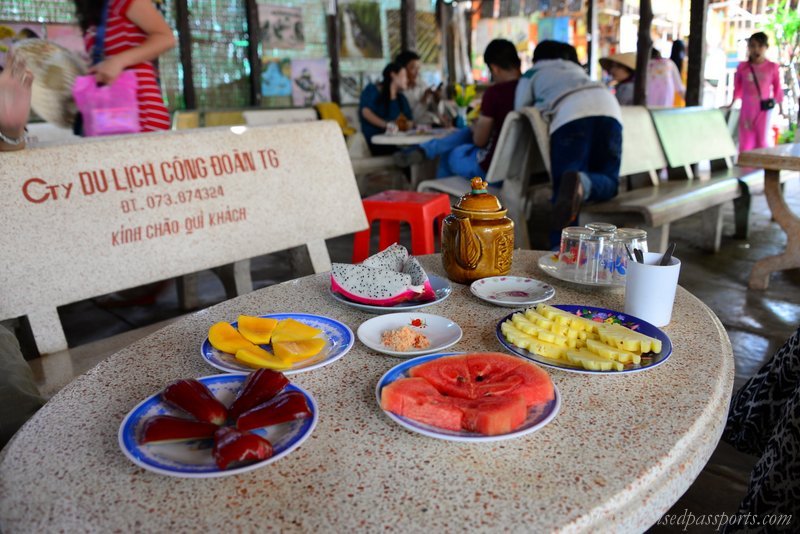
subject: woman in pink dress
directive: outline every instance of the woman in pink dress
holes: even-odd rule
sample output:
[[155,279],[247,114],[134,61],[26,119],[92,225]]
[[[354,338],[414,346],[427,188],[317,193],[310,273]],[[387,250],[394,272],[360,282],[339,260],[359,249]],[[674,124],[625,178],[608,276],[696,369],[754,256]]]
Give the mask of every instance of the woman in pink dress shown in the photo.
[[734,101],[738,98],[742,100],[742,104],[739,122],[739,152],[770,146],[768,135],[772,107],[781,104],[783,95],[778,64],[767,60],[765,56],[768,45],[768,37],[762,32],[756,32],[748,39],[748,61],[739,63],[734,80]]
[[157,73],[153,62],[159,55],[175,46],[175,41],[172,31],[154,4],[151,0],[74,0],[87,52],[92,55],[98,26],[101,22],[104,9],[108,10],[102,61],[90,69],[99,84],[112,84],[123,70],[132,70],[136,74],[138,85],[137,94],[139,105],[141,132],[170,129],[170,117],[162,96]]

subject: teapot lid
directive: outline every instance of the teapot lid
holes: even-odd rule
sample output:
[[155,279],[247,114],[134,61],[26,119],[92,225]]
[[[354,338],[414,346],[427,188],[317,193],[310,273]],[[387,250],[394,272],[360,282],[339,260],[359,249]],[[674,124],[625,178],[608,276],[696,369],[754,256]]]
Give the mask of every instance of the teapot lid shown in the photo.
[[486,213],[490,213],[505,211],[499,201],[497,197],[489,193],[487,189],[488,184],[479,177],[476,177],[471,180],[471,191],[461,197],[455,207],[457,210]]

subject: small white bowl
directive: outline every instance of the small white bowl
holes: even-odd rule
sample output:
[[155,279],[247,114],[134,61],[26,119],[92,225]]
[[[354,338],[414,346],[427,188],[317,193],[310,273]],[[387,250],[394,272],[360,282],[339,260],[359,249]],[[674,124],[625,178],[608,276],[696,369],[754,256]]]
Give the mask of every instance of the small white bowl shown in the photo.
[[550,285],[535,279],[515,276],[497,276],[477,280],[471,284],[470,289],[473,295],[492,304],[505,307],[519,307],[531,305],[551,299],[555,294],[555,289]]
[[[436,315],[423,313],[406,312],[381,315],[366,321],[360,325],[357,331],[357,336],[364,345],[378,352],[392,356],[405,357],[412,357],[437,352],[452,346],[460,340],[463,334],[461,328],[452,320]],[[383,345],[381,338],[384,331],[398,329],[404,326],[408,326],[426,335],[430,342],[430,346],[424,349],[418,349],[406,351],[395,351]]]

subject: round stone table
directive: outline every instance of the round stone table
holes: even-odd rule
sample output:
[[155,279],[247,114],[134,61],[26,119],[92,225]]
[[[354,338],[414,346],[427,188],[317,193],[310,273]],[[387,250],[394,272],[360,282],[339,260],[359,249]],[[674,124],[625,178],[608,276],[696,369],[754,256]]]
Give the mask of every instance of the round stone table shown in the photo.
[[[715,315],[695,297],[679,287],[671,324],[665,328],[675,347],[667,363],[648,371],[620,376],[599,376],[548,370],[564,398],[559,415],[543,429],[518,439],[482,444],[455,443],[425,437],[405,430],[386,417],[376,404],[374,388],[381,375],[402,360],[374,353],[357,341],[350,353],[330,366],[290,377],[317,398],[320,420],[311,437],[298,449],[277,462],[242,475],[210,479],[180,479],[147,472],[128,461],[118,449],[117,432],[125,413],[174,379],[217,374],[200,357],[199,348],[211,324],[243,314],[296,311],[326,315],[345,322],[353,330],[372,316],[336,302],[328,293],[329,275],[321,274],[266,288],[188,316],[115,354],[67,386],[33,417],[4,450],[0,467],[0,527],[4,532],[79,531],[183,532],[188,531],[453,531],[642,531],[659,519],[690,485],[713,452],[723,428],[735,371],[729,338]],[[450,317],[464,329],[464,338],[449,351],[501,351],[495,335],[496,322],[510,311],[473,298],[467,286],[456,285],[450,298],[423,311]],[[573,303],[623,309],[623,290],[579,287],[550,279],[535,266],[540,252],[516,251],[512,273],[550,281],[558,290],[552,303]],[[423,257],[423,264],[434,273],[443,274],[439,256]]]

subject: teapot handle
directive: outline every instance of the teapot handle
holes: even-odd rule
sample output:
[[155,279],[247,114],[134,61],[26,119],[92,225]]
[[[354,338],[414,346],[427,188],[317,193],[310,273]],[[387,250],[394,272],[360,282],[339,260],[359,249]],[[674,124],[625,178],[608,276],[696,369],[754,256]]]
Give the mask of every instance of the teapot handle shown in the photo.
[[482,253],[480,241],[472,230],[469,218],[458,218],[455,236],[454,253],[457,264],[466,270],[474,270],[478,265]]

